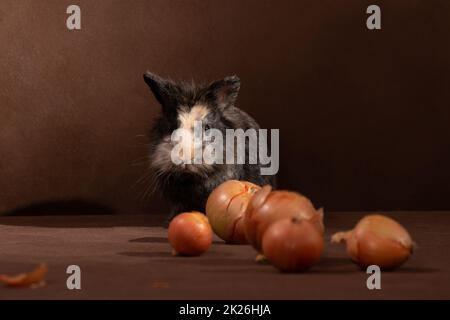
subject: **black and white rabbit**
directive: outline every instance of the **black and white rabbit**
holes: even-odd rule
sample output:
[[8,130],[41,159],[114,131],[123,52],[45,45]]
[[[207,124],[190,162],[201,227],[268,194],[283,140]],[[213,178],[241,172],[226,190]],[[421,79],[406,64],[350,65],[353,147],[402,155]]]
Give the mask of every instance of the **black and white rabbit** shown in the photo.
[[[227,77],[207,85],[196,85],[192,83],[176,82],[163,78],[148,72],[143,75],[145,81],[162,107],[162,114],[156,121],[151,131],[150,155],[151,167],[155,171],[157,186],[169,203],[171,210],[171,218],[179,213],[193,210],[204,212],[207,198],[214,188],[226,180],[232,179],[249,181],[259,185],[274,184],[275,176],[261,176],[259,160],[256,164],[176,164],[172,161],[171,154],[174,144],[170,138],[175,129],[181,128],[194,131],[193,125],[194,121],[200,121],[205,132],[212,128],[217,129],[224,133],[226,129],[259,129],[257,122],[245,112],[234,106],[240,87],[240,79],[235,76]],[[248,146],[246,146],[246,155],[248,152]]]

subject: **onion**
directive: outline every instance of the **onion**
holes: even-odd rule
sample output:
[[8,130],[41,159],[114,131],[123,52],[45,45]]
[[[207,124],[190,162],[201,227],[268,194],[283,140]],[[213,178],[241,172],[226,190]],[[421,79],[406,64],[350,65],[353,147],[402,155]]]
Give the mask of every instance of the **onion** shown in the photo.
[[406,229],[394,220],[388,217],[380,215],[368,215],[361,219],[357,224],[354,229],[346,232],[339,232],[333,235],[331,241],[335,243],[345,243],[347,252],[350,258],[362,268],[366,268],[371,265],[376,265],[385,270],[396,268],[403,264],[413,252],[414,243]]
[[307,269],[319,261],[324,247],[324,243],[323,236],[311,222],[295,218],[286,218],[281,220],[277,221],[270,225],[264,234],[262,244],[263,252],[266,258],[278,269],[285,272],[299,272]]
[[199,255],[207,251],[211,245],[212,241],[212,230],[207,217],[203,214],[199,212],[190,212],[188,213],[182,213],[173,218],[168,229],[168,239],[170,244],[174,250],[174,254],[179,254],[189,256],[194,256]]
[[246,181],[228,180],[217,187],[210,195],[206,204],[206,213],[214,232],[222,239],[228,243],[243,244],[247,244],[243,223],[243,218],[249,202],[253,195],[261,188],[254,184]]
[[301,220],[306,220],[312,223],[322,235],[324,231],[323,220],[323,209],[316,210],[310,200],[296,192],[284,191],[272,191],[272,186],[266,185],[252,197],[247,209],[244,220],[245,231],[248,241],[253,245],[256,250],[261,251],[262,237],[267,228],[275,221],[285,218],[295,218]]

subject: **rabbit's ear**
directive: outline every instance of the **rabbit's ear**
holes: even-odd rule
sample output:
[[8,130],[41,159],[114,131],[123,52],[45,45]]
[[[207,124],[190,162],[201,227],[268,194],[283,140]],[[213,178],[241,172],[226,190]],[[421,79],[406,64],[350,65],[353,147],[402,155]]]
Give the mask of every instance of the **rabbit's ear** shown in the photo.
[[207,99],[210,99],[214,101],[216,105],[222,108],[234,105],[238,95],[240,87],[240,80],[236,75],[228,77],[221,80],[218,80],[209,85],[207,92]]
[[176,100],[172,93],[171,94],[173,83],[147,71],[144,75],[144,80],[150,88],[154,95],[157,100],[165,110],[169,110],[176,106]]

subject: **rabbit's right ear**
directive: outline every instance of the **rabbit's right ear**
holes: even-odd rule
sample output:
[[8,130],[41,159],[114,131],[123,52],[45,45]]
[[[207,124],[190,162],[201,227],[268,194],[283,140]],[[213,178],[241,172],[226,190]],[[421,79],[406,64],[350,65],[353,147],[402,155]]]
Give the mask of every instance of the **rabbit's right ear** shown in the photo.
[[173,85],[173,83],[147,71],[144,75],[144,80],[150,88],[158,102],[159,102],[164,110],[169,110],[176,106],[176,101],[171,93],[171,89]]
[[240,80],[236,75],[230,76],[220,80],[214,82],[209,85],[207,92],[206,97],[214,102],[218,107],[223,109],[234,104],[237,98],[240,87]]

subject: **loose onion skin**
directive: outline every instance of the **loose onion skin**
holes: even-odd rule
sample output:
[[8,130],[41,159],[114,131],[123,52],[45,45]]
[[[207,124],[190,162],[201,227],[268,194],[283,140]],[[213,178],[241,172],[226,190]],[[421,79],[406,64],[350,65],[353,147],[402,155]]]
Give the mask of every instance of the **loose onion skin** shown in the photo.
[[168,229],[168,235],[169,243],[177,254],[188,256],[197,256],[207,251],[212,243],[212,230],[207,218],[205,215],[199,212],[190,212],[188,213],[182,213],[173,218]]
[[24,273],[13,276],[5,275],[0,275],[0,282],[5,284],[11,287],[26,287],[34,285],[38,285],[38,284],[43,282],[46,275],[48,271],[48,268],[46,264],[39,264],[34,270],[28,273]]
[[323,209],[316,210],[310,200],[303,196],[295,192],[285,191],[273,191],[270,185],[265,186],[253,196],[248,206],[244,219],[245,231],[248,240],[252,246],[261,253],[262,238],[267,228],[275,221],[285,218],[296,218],[302,220],[306,220],[312,223],[322,235],[324,231],[323,220]]
[[306,270],[319,261],[323,251],[324,245],[323,235],[317,229],[313,224],[306,220],[302,220],[294,218],[286,218],[275,222],[269,226],[264,234],[262,243],[263,253],[270,263],[283,272],[301,272]]
[[413,251],[414,243],[406,229],[393,219],[382,215],[368,215],[361,219],[357,224],[354,229],[346,232],[338,232],[332,236],[332,242],[337,243],[345,243],[347,253],[352,260],[364,269],[371,265],[377,265],[383,270],[389,270],[394,269],[402,265],[409,257]]
[[245,234],[243,220],[249,201],[253,196],[261,187],[249,182],[244,181],[228,180],[217,187],[209,196],[206,205],[206,213],[214,232],[222,239],[228,243],[239,244],[244,244],[248,243]]

